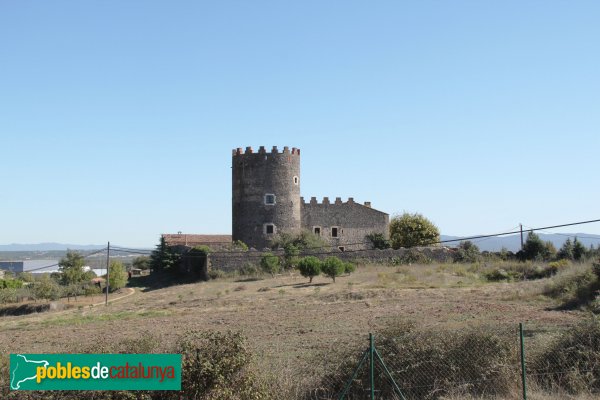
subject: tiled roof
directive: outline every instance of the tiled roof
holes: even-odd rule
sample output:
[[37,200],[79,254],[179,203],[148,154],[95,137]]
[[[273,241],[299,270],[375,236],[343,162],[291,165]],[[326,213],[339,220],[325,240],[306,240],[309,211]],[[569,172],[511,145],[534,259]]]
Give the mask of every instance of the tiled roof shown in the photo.
[[228,244],[232,243],[232,235],[213,235],[191,234],[162,234],[162,237],[164,237],[167,244],[173,246],[179,245],[190,246],[202,245],[219,244]]

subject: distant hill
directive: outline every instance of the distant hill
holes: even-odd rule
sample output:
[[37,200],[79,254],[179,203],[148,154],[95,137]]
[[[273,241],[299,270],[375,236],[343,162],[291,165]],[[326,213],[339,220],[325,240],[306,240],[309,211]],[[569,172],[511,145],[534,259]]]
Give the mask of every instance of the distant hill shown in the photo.
[[40,243],[36,244],[16,244],[0,245],[0,251],[64,251],[68,249],[73,250],[94,250],[101,249],[107,246],[103,245],[80,245],[72,244],[50,243]]
[[[504,247],[508,250],[515,252],[520,250],[520,234],[510,235],[500,237],[496,237],[470,240],[478,246],[481,251],[499,251]],[[561,247],[568,237],[572,242],[576,235],[578,239],[584,246],[588,247],[593,244],[596,248],[600,243],[600,235],[582,233],[570,234],[560,234],[562,233],[550,234],[538,233],[539,237],[544,241],[549,241],[553,243],[557,249]],[[460,239],[461,237],[445,235],[441,235],[441,240],[449,240]],[[459,243],[459,241],[444,244],[448,247],[456,247]],[[528,235],[524,232],[524,241]]]

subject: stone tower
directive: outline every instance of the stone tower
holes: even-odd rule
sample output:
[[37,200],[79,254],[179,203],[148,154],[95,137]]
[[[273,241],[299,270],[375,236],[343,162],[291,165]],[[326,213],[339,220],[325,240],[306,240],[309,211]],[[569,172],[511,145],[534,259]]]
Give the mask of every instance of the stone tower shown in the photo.
[[240,240],[249,246],[258,249],[269,247],[270,242],[277,233],[298,233],[301,229],[300,170],[300,149],[284,147],[283,153],[279,151],[275,145],[269,153],[262,145],[256,153],[251,147],[246,147],[245,153],[241,148],[233,149],[232,166],[232,237],[233,241]]

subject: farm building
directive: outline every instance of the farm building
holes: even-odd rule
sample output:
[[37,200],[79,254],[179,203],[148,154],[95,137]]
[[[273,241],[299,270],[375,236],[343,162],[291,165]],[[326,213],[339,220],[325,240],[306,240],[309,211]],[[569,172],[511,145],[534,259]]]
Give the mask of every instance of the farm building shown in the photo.
[[10,261],[0,261],[0,270],[10,271],[14,273],[28,272],[37,273],[43,273],[58,272],[58,261],[54,260],[47,260],[32,260]]

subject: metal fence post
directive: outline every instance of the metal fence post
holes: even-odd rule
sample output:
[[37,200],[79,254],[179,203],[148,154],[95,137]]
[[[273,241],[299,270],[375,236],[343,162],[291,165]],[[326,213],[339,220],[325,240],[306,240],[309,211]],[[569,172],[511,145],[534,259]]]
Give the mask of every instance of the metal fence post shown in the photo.
[[521,362],[522,382],[523,396],[523,400],[527,400],[527,396],[526,375],[525,352],[524,340],[523,325],[522,323],[519,323],[520,344],[521,350]]
[[375,399],[374,375],[374,341],[373,334],[369,332],[369,347],[370,369],[370,399],[373,400]]

